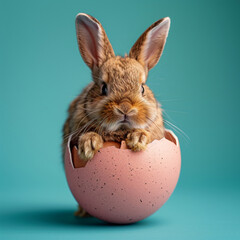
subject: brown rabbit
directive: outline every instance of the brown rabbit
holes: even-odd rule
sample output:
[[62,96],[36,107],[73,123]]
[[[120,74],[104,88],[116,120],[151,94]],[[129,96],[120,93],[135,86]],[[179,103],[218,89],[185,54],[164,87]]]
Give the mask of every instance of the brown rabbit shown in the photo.
[[[79,49],[83,59],[92,71],[92,76],[93,80],[71,104],[68,111],[69,115],[64,125],[63,132],[63,157],[68,138],[71,134],[74,142],[78,147],[78,151],[80,158],[87,161],[92,158],[97,151],[102,147],[104,141],[115,141],[120,142],[124,139],[128,147],[134,151],[140,151],[145,149],[148,143],[156,139],[161,139],[164,135],[164,128],[161,108],[149,87],[145,84],[148,76],[148,71],[156,65],[159,60],[165,44],[170,25],[170,20],[168,17],[159,20],[150,26],[139,38],[130,51],[129,56],[121,57],[115,55],[111,45],[103,28],[99,21],[91,16],[83,13],[79,13],[76,18],[76,30]],[[78,215],[86,213],[80,208]]]

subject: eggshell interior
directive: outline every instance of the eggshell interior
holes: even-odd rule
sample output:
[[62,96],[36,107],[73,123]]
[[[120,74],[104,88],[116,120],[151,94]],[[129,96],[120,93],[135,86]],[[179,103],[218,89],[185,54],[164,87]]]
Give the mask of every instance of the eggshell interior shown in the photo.
[[180,173],[181,161],[180,146],[177,138],[171,131],[167,130],[164,138],[160,140],[155,140],[148,145],[146,151],[134,152],[126,148],[125,142],[121,144],[112,143],[108,143],[95,154],[94,158],[86,163],[78,158],[77,148],[70,149],[71,137],[69,139],[65,157],[65,170],[68,183],[71,191],[78,203],[88,212],[93,216],[108,222],[122,224],[132,223],[143,219],[154,213],[165,203],[172,193],[177,183]]

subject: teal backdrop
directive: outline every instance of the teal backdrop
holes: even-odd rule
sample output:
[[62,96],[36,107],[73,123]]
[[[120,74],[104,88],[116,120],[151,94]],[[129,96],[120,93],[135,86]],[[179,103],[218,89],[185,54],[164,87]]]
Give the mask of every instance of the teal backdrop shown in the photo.
[[[152,0],[144,1],[81,1],[51,1],[47,0],[35,1],[7,1],[1,0],[0,5],[0,137],[0,157],[1,161],[0,174],[0,239],[95,239],[240,239],[240,149],[239,144],[240,124],[240,70],[240,1],[212,1],[208,0],[196,1],[156,1]],[[182,154],[182,165],[181,174],[177,187],[168,202],[156,213],[147,219],[136,224],[123,226],[110,225],[93,218],[89,219],[77,219],[72,216],[77,205],[68,188],[61,161],[61,129],[67,115],[66,111],[69,104],[91,80],[90,71],[81,58],[78,49],[75,31],[75,15],[80,12],[84,12],[94,16],[102,23],[116,53],[122,55],[128,52],[141,33],[156,20],[167,16],[171,17],[171,28],[165,49],[158,65],[151,71],[147,82],[163,106],[165,119],[177,127],[166,126],[174,131],[179,138]]]

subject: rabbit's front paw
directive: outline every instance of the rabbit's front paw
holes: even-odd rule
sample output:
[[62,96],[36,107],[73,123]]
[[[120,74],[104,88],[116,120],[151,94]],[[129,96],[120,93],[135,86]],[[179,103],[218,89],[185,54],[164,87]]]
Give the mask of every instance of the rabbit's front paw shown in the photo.
[[87,161],[93,158],[94,154],[103,146],[103,141],[102,137],[98,134],[94,132],[89,132],[84,134],[79,137],[78,146],[78,154],[81,159]]
[[149,141],[149,136],[148,132],[142,129],[135,129],[134,131],[130,132],[127,136],[126,143],[129,148],[134,151],[138,151],[145,150]]

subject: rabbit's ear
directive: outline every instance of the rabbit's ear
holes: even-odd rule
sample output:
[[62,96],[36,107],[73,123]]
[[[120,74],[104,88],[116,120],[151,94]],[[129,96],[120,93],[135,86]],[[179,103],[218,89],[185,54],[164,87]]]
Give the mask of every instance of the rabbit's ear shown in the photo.
[[144,32],[133,46],[130,51],[129,55],[130,57],[135,59],[140,62],[143,66],[149,70],[155,66],[159,60],[163,50],[169,30],[170,26],[170,19],[171,18],[167,17],[159,20],[153,24]]
[[114,52],[106,34],[100,22],[96,19],[89,15],[83,13],[79,13],[76,17],[76,26],[77,38],[80,52],[83,59],[88,66],[93,70],[94,67],[99,67],[109,58],[114,57]]

